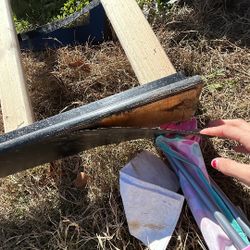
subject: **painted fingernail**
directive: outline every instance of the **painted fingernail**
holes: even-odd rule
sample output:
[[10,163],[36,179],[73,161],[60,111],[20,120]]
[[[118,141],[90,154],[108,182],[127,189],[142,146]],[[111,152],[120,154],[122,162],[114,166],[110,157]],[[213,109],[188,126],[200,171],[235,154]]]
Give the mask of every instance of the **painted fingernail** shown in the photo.
[[217,160],[215,159],[213,159],[211,163],[211,165],[213,168],[217,168]]

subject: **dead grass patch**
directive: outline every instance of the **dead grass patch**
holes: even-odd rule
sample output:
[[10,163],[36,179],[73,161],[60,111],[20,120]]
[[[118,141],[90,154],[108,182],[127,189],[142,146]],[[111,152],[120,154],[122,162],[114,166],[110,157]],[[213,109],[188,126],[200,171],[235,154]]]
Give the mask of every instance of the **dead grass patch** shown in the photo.
[[39,54],[27,53],[23,53],[23,60],[31,95],[32,102],[37,120],[54,115],[58,113],[102,98],[125,90],[136,85],[137,83],[135,76],[129,64],[120,47],[111,42],[108,42],[98,46],[91,46],[87,45],[83,46],[69,47],[61,48],[55,51],[51,50]]

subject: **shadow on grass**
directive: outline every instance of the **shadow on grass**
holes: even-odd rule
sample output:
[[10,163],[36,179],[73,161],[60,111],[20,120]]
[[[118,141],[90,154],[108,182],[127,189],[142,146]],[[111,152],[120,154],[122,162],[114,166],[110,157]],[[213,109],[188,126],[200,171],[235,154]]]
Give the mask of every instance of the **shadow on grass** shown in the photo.
[[236,42],[238,46],[245,47],[245,46],[250,47],[250,2],[247,0],[231,0],[227,1],[221,0],[180,0],[180,6],[184,6],[191,7],[192,11],[185,14],[183,11],[175,20],[169,23],[167,27],[175,32],[174,42],[178,43],[182,41],[198,40],[201,35],[206,37],[207,40],[211,40],[227,38],[230,42]]
[[[74,185],[74,180],[78,172],[83,170],[82,162],[80,156],[73,156],[57,162],[54,170],[56,176],[54,176],[58,190],[58,203],[56,204],[46,199],[40,204],[29,210],[19,219],[15,217],[6,219],[1,218],[0,225],[0,241],[1,249],[86,249],[90,250],[99,249],[112,249],[114,245],[120,249],[127,245],[127,249],[142,249],[138,241],[129,236],[127,226],[125,223],[121,200],[117,189],[113,189],[107,185],[107,192],[103,192],[99,198],[93,200],[88,194],[89,188],[77,189]],[[100,187],[96,186],[94,188],[98,189]]]

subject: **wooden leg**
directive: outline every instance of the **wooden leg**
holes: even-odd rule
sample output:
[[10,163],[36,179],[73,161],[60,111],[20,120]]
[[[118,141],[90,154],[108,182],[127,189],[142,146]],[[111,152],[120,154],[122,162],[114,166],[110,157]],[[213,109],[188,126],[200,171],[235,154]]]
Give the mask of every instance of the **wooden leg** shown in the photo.
[[27,87],[22,65],[21,60],[20,50],[13,21],[9,0],[1,0],[0,3],[1,23],[0,28],[0,95],[1,106],[3,115],[3,119],[5,132],[7,132],[32,123],[33,121],[33,114],[28,94]]

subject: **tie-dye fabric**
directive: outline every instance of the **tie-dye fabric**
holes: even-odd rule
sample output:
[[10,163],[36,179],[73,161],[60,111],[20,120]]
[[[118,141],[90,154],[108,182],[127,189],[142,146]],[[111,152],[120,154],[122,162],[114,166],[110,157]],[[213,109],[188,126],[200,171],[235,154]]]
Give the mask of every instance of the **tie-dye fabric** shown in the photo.
[[[213,214],[207,207],[203,200],[197,194],[197,190],[194,188],[183,174],[182,168],[184,168],[188,175],[190,175],[207,196],[212,196],[231,224],[231,225],[238,233],[246,244],[250,244],[247,238],[223,201],[211,186],[199,144],[199,137],[194,137],[182,138],[184,137],[166,138],[161,136],[156,139],[156,144],[164,153],[178,176],[183,192],[195,219],[201,231],[209,249],[222,250],[224,249],[229,250],[236,249],[232,242],[219,225],[215,219]],[[174,125],[174,124],[162,126],[162,128],[195,129],[197,121],[193,120],[181,125],[181,127]]]

